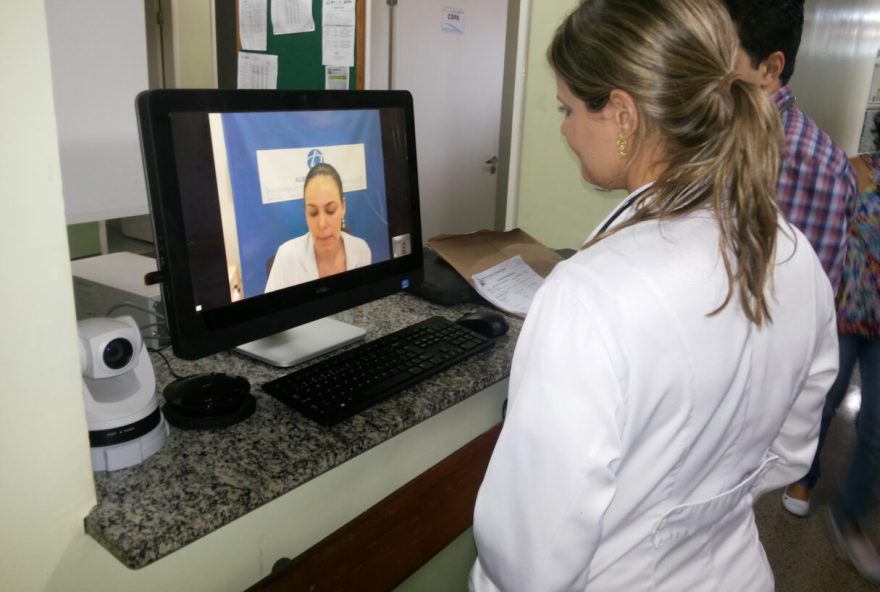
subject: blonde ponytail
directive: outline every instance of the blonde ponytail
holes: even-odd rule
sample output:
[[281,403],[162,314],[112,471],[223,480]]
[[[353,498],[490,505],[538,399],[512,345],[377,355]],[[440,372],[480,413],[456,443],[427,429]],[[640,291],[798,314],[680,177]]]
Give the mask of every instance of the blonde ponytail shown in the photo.
[[648,220],[671,219],[701,208],[713,210],[720,229],[719,247],[728,280],[728,294],[719,307],[708,314],[718,314],[737,295],[746,316],[757,325],[771,320],[766,292],[775,258],[777,225],[776,188],[783,139],[779,117],[768,97],[758,87],[736,78],[735,65],[738,37],[725,8],[715,0],[584,0],[560,25],[548,49],[548,59],[559,77],[592,112],[603,109],[613,89],[622,89],[635,98],[641,123],[636,136],[637,147],[649,136],[660,141],[667,155],[665,171],[636,202],[633,215],[625,222],[595,237],[587,247],[628,226]]

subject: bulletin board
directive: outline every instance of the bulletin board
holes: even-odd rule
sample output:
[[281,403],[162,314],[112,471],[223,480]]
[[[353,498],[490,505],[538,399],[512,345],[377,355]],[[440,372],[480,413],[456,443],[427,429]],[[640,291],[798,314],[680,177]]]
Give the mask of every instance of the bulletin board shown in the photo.
[[[267,13],[268,24],[267,47],[266,52],[252,51],[257,54],[264,53],[278,56],[278,70],[277,89],[312,89],[319,90],[325,88],[325,67],[322,63],[322,0],[312,0],[312,5],[315,28],[312,32],[276,35],[272,28],[271,19]],[[356,0],[355,7],[356,14],[354,67],[349,69],[349,90],[364,89],[365,21],[365,8],[366,0]],[[238,0],[233,0],[235,4],[235,25],[233,34],[236,40],[235,47],[238,52],[241,47],[238,24]],[[238,61],[237,55],[224,58]],[[233,71],[237,62],[233,62]],[[220,64],[220,71],[225,67]]]

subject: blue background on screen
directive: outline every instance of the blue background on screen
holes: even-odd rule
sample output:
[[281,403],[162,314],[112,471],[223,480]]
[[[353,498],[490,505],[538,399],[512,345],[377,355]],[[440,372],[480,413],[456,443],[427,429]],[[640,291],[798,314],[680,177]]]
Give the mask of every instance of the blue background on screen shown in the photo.
[[262,204],[256,154],[258,150],[351,144],[364,144],[367,181],[367,190],[346,192],[346,225],[350,233],[367,241],[371,250],[373,263],[391,258],[387,227],[386,197],[379,111],[352,110],[346,111],[249,113],[227,113],[222,116],[235,211],[241,260],[244,296],[252,296],[264,293],[267,276],[266,262],[283,242],[307,233],[303,199],[267,204]]

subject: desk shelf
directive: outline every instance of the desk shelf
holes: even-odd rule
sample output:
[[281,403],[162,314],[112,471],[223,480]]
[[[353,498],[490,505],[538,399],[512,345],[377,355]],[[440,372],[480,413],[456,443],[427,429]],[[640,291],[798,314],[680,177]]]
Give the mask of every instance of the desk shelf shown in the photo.
[[[258,386],[288,372],[227,351],[195,362],[168,357],[177,375],[217,371],[248,377],[258,403],[255,414],[242,423],[216,431],[190,431],[173,428],[163,448],[140,465],[109,473],[94,473],[99,504],[85,517],[86,532],[129,568],[142,568],[207,535],[384,442],[505,379],[509,374],[511,355],[522,321],[509,317],[510,331],[491,348],[333,427],[322,428],[261,391]],[[368,341],[434,314],[452,318],[481,307],[476,305],[438,306],[408,294],[398,294],[345,312],[345,320],[366,328]],[[154,353],[153,360],[159,391],[172,380],[166,364]],[[291,516],[292,525],[309,516]]]

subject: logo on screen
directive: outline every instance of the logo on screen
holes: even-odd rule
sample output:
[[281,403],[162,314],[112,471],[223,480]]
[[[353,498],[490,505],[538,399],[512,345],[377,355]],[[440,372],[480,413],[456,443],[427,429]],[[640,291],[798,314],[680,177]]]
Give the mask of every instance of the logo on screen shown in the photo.
[[308,152],[307,158],[307,162],[309,169],[313,168],[315,166],[324,162],[324,158],[322,152],[317,149],[313,149]]

